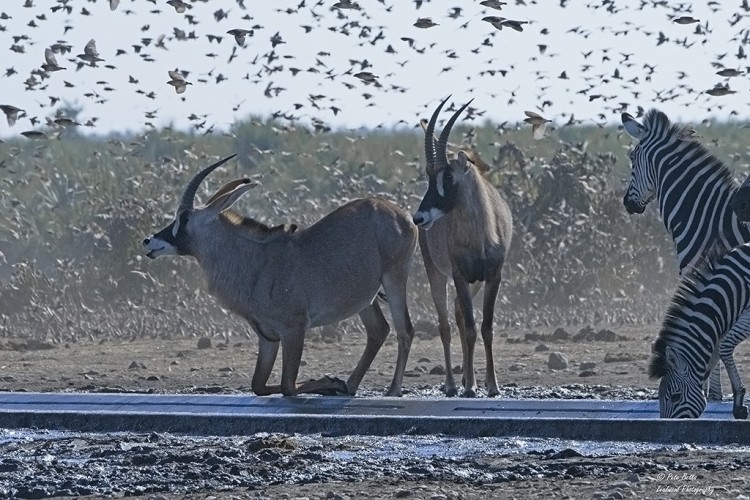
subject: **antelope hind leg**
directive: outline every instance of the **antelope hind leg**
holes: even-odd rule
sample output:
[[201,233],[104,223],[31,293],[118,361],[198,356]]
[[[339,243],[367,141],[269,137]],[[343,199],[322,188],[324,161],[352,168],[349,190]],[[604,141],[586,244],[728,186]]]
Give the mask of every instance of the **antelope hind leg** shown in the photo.
[[485,384],[488,392],[488,396],[493,397],[500,394],[496,378],[493,349],[493,335],[494,308],[500,284],[500,279],[489,281],[485,284],[485,288],[483,304],[483,315],[481,329],[486,358],[486,365]]
[[402,276],[408,276],[408,270],[401,275],[394,276],[390,274],[383,277],[383,287],[388,297],[388,303],[395,329],[397,333],[398,351],[396,366],[391,385],[386,394],[388,396],[402,396],[402,383],[414,335],[414,331],[408,310],[406,294],[406,281]]
[[474,365],[474,353],[477,335],[476,326],[473,308],[473,298],[481,286],[480,282],[470,285],[464,281],[462,277],[454,275],[454,285],[456,289],[455,308],[455,316],[462,344],[463,362],[463,382],[464,386],[463,397],[476,397],[477,386]]

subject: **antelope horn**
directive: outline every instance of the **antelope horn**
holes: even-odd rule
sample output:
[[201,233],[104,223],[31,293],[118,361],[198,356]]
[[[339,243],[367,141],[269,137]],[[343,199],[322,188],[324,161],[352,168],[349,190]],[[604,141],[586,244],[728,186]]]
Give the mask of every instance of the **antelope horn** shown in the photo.
[[177,212],[181,212],[185,210],[192,210],[194,205],[194,199],[198,188],[203,180],[214,170],[236,156],[236,153],[205,168],[196,174],[191,180],[185,190],[181,199]]
[[441,133],[437,143],[436,153],[438,162],[442,165],[448,165],[447,152],[447,142],[451,129],[459,115],[464,111],[473,100],[473,98],[456,111],[449,120]]
[[435,160],[434,137],[434,130],[438,116],[442,108],[451,96],[450,95],[443,100],[433,113],[425,131],[425,145],[426,163],[428,167],[434,166]]

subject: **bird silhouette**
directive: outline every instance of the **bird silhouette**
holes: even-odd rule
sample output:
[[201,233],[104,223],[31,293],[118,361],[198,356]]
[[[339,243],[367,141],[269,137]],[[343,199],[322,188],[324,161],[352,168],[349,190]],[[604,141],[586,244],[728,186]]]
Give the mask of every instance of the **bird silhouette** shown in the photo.
[[523,121],[532,125],[532,135],[534,139],[539,140],[543,138],[546,132],[547,127],[546,124],[552,121],[543,117],[537,113],[532,111],[524,111],[526,117]]
[[181,72],[177,70],[171,70],[167,72],[170,78],[170,79],[167,83],[175,88],[176,93],[180,94],[184,93],[188,85],[192,85],[192,83],[187,81]]
[[43,70],[49,72],[53,72],[66,69],[66,68],[61,66],[57,63],[55,55],[51,48],[45,48],[45,63],[41,65]]
[[7,122],[10,127],[14,126],[18,118],[23,115],[25,111],[15,106],[5,104],[0,106],[0,108],[6,116]]

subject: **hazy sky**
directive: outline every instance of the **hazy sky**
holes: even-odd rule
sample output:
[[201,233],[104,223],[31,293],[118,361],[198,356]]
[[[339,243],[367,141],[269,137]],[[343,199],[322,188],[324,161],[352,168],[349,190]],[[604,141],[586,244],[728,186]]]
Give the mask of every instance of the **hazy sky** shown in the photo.
[[[410,0],[360,0],[361,10],[338,10],[334,0],[259,1],[216,0],[189,2],[192,7],[181,15],[164,0],[123,0],[114,12],[106,2],[37,0],[3,0],[0,9],[0,44],[3,48],[0,102],[24,109],[28,115],[11,128],[0,118],[0,136],[7,137],[42,126],[30,123],[33,116],[42,122],[67,102],[83,107],[79,121],[97,118],[96,127],[85,131],[142,130],[147,122],[157,126],[171,122],[183,128],[205,121],[203,132],[213,125],[218,132],[250,114],[268,115],[277,111],[310,126],[314,118],[334,127],[393,125],[402,120],[410,127],[429,114],[440,99],[451,93],[458,104],[472,98],[482,117],[497,122],[523,120],[523,110],[535,110],[560,122],[572,115],[588,123],[619,120],[620,109],[657,106],[675,119],[698,121],[710,116],[726,118],[735,110],[738,120],[749,120],[748,74],[726,80],[717,74],[717,63],[747,72],[748,61],[738,50],[748,39],[748,17],[738,0],[687,3],[679,14],[670,7],[641,6],[641,1],[574,1],[544,0],[508,1],[501,11],[486,8],[477,1],[435,0],[418,4]],[[33,77],[40,82],[29,90],[27,80],[44,61],[44,49],[56,43],[70,44],[72,52],[55,56],[65,70]],[[92,37],[104,62],[76,69],[76,57]],[[169,69],[185,70],[192,85],[180,96],[166,83]],[[481,18],[492,15],[527,22],[522,33],[506,27],[499,31]],[[703,92],[727,80],[735,94],[715,97]],[[238,28],[255,30],[241,48],[227,30]],[[364,69],[378,76],[380,87],[363,82],[352,75]],[[424,30],[412,26],[419,17],[431,17],[438,25]],[[698,18],[699,24],[677,24],[669,18],[674,15]],[[196,39],[177,41],[174,29],[195,34]],[[272,49],[271,38],[277,33],[283,42]],[[657,45],[660,31],[670,40]],[[221,42],[210,41],[207,35],[221,36]],[[163,47],[154,46],[163,34]],[[190,114],[205,118],[188,121]]]

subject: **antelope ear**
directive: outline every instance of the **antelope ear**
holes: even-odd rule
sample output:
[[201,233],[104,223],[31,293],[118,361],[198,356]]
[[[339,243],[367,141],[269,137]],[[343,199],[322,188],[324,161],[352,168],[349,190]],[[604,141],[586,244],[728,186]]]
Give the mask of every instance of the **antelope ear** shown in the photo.
[[632,137],[639,140],[642,138],[645,133],[645,128],[631,115],[629,113],[623,112],[621,116],[622,123],[626,132]]
[[218,196],[214,196],[210,202],[205,208],[205,210],[213,212],[217,214],[230,207],[243,195],[249,190],[258,186],[260,184],[256,181],[252,181],[248,179],[244,179],[242,184],[229,191]]
[[459,165],[462,169],[464,173],[470,168],[471,163],[467,154],[462,150],[458,152],[457,157],[456,157]]
[[686,375],[689,371],[688,365],[682,357],[678,355],[676,351],[670,346],[665,347],[665,355],[666,361],[670,369],[681,375]]

